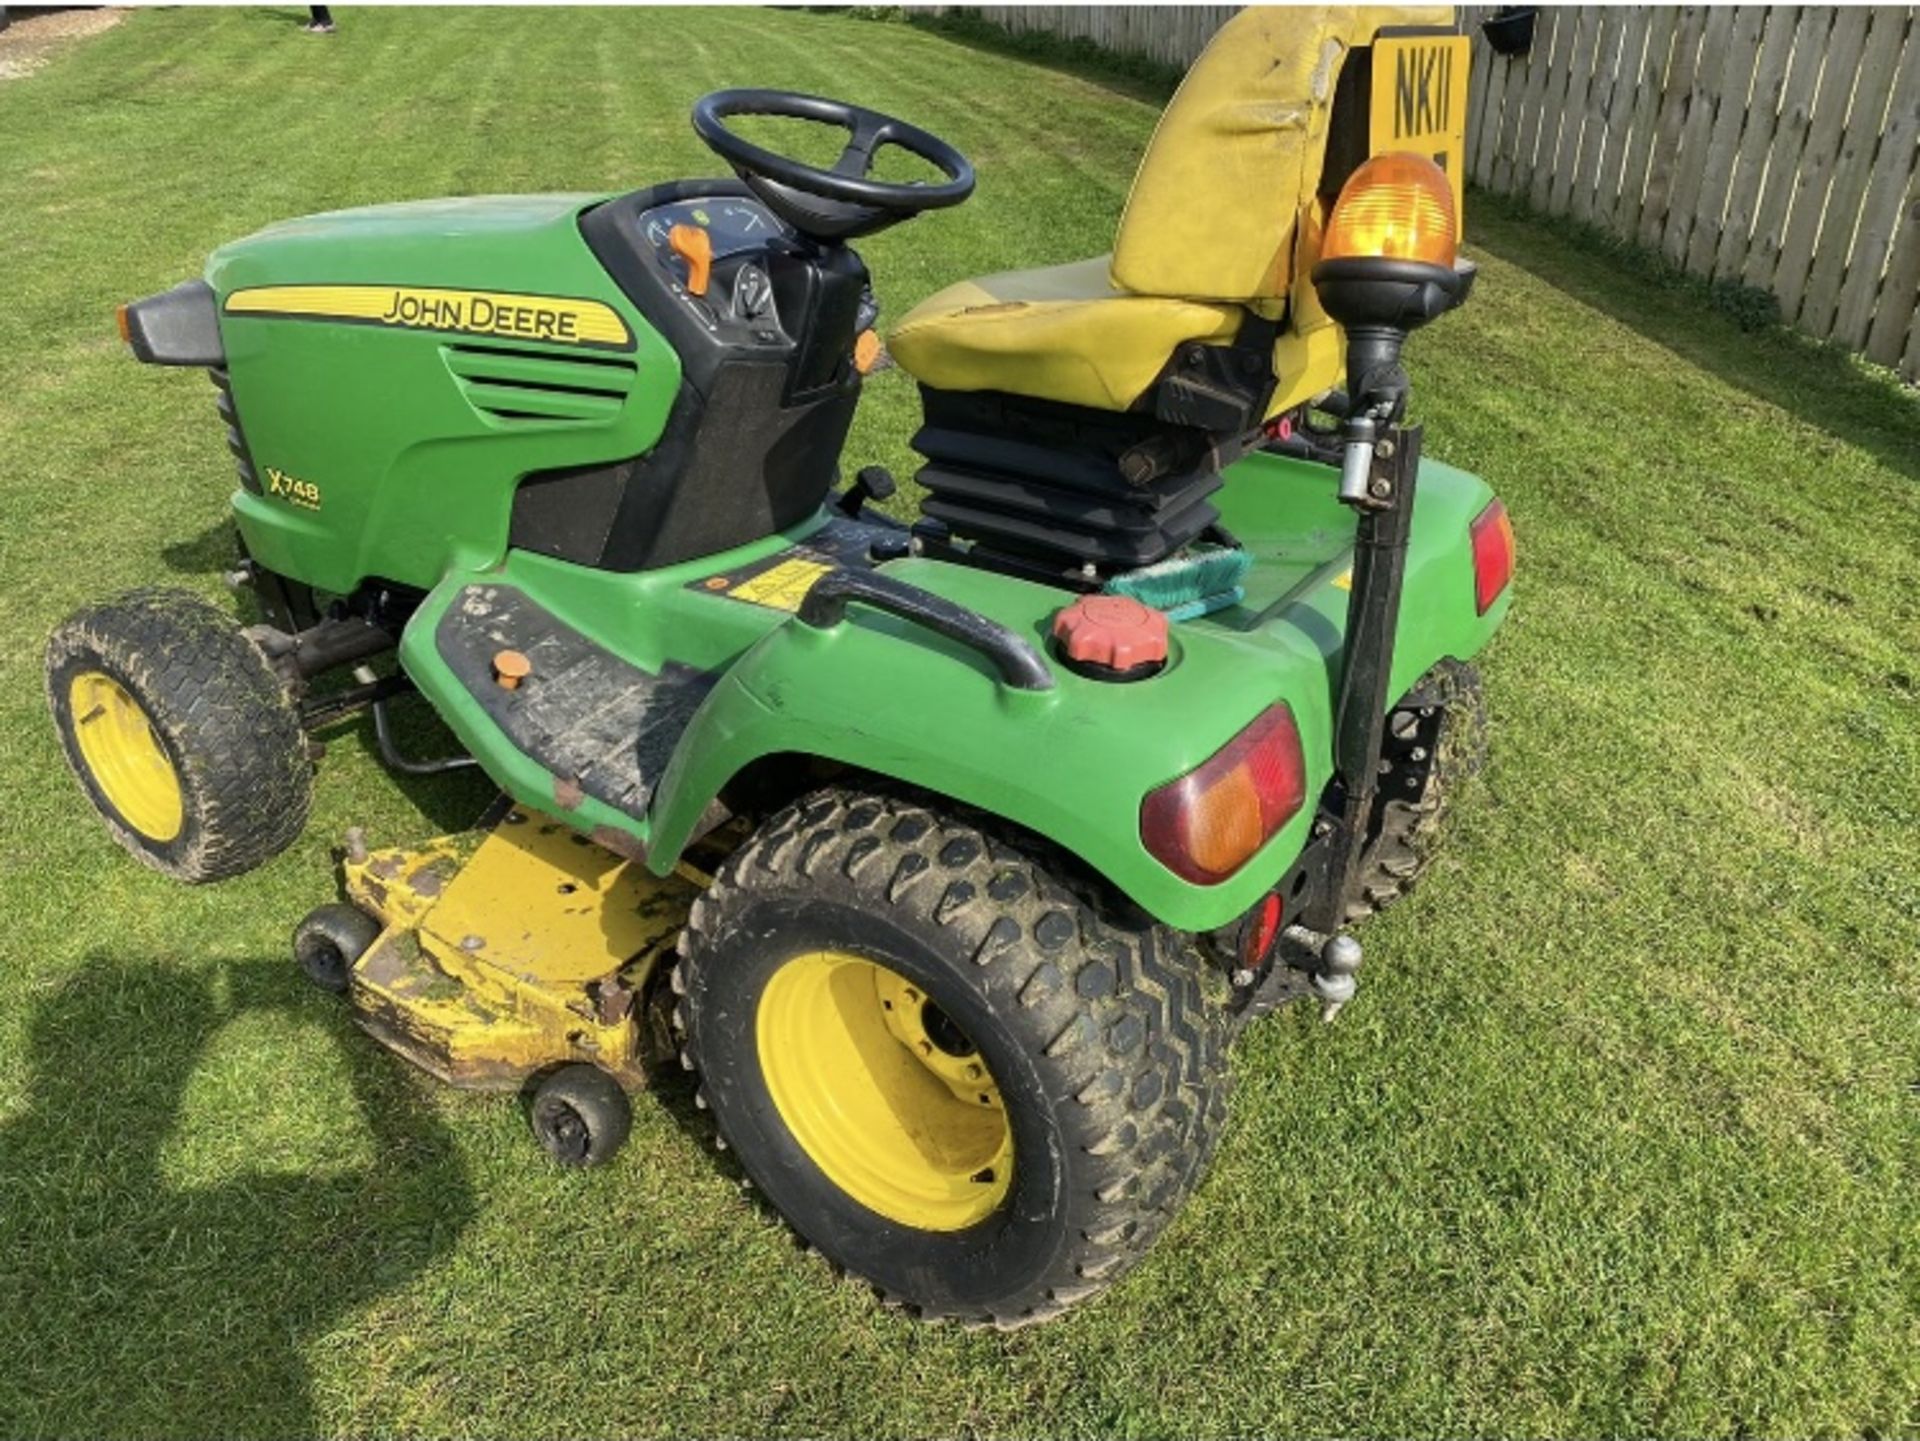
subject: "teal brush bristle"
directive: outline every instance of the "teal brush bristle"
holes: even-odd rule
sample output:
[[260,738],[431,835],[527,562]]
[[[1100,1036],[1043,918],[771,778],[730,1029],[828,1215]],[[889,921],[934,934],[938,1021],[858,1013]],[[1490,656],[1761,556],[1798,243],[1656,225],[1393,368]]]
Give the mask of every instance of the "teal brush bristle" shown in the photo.
[[1177,556],[1113,577],[1105,587],[1106,592],[1129,596],[1165,613],[1170,620],[1186,620],[1238,603],[1244,596],[1243,582],[1252,562],[1243,549],[1198,545]]

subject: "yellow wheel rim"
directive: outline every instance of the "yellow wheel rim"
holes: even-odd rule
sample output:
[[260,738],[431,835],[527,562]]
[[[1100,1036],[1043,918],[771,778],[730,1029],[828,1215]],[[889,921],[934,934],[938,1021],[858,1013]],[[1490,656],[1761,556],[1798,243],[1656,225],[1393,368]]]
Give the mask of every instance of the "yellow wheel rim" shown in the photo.
[[148,714],[119,682],[102,672],[85,670],[72,678],[68,697],[75,739],[82,759],[97,788],[129,826],[151,841],[165,843],[177,837],[184,823],[184,799],[178,773],[159,741]]
[[886,968],[845,952],[823,951],[796,956],[774,973],[759,1002],[756,1029],[760,1064],[780,1117],[805,1151],[833,1183],[865,1208],[904,1225],[931,1231],[955,1231],[991,1215],[1008,1194],[1014,1161],[1012,1135],[997,1084],[977,1050],[918,987]]

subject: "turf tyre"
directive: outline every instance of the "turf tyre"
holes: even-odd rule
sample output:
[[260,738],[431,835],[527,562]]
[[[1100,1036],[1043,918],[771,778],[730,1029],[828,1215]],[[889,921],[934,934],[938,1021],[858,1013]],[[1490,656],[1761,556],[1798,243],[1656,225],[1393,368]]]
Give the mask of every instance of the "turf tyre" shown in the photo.
[[[1482,684],[1477,668],[1459,661],[1444,660],[1429,670],[1395,706],[1389,716],[1410,715],[1419,733],[1413,737],[1432,751],[1418,790],[1409,796],[1387,788],[1377,796],[1369,828],[1371,837],[1346,914],[1349,925],[1362,921],[1408,894],[1429,869],[1436,854],[1453,806],[1464,785],[1482,769],[1486,758],[1488,725]],[[1386,780],[1409,773],[1404,755],[1396,757]],[[1432,711],[1430,727],[1422,722],[1423,711]]]
[[[734,854],[693,909],[674,979],[686,1064],[699,1074],[699,1098],[749,1177],[805,1240],[834,1264],[924,1317],[1012,1327],[1047,1318],[1107,1287],[1137,1261],[1198,1183],[1226,1115],[1228,1021],[1215,976],[1185,941],[1113,898],[1058,854],[986,819],[947,813],[909,796],[834,788],[811,794],[775,817]],[[784,1123],[759,1063],[754,1016],[769,979],[787,960],[824,945],[860,955],[919,985],[969,1036],[997,1080],[1014,1140],[1014,1177],[997,1211],[963,1230],[918,1230],[870,1211],[827,1177]]]
[[[252,870],[285,849],[303,830],[310,806],[312,770],[296,705],[265,657],[228,614],[190,592],[146,588],[78,612],[52,632],[44,658],[47,695],[68,765],[118,842],[143,862],[177,880],[200,884]],[[116,682],[141,706],[180,783],[184,812],[178,834],[158,842],[127,821],[103,790],[81,753],[71,702],[73,679],[84,672],[101,672]]]

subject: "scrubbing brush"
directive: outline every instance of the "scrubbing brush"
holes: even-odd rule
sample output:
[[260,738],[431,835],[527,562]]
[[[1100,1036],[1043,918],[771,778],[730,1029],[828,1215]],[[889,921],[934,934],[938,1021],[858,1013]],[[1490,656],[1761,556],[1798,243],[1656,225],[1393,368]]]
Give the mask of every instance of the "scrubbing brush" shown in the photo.
[[1243,583],[1252,561],[1245,551],[1236,547],[1194,545],[1179,555],[1112,577],[1104,588],[1107,592],[1128,596],[1165,613],[1170,620],[1188,620],[1237,603],[1244,597]]

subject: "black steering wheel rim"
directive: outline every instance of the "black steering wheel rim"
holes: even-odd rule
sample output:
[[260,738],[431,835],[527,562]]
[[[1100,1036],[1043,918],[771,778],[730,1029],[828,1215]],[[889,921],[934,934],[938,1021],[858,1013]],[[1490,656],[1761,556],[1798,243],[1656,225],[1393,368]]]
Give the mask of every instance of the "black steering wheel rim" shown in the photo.
[[[957,149],[927,131],[893,117],[842,101],[795,92],[760,89],[729,89],[706,94],[695,104],[691,120],[698,135],[745,179],[762,178],[824,200],[873,209],[899,218],[958,204],[973,192],[975,181],[972,165]],[[770,151],[735,134],[724,122],[731,116],[760,116],[806,120],[841,126],[851,136],[834,168],[828,170]],[[929,185],[874,180],[866,174],[878,149],[884,144],[896,145],[932,165],[948,178],[942,183]]]

